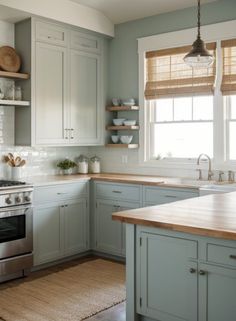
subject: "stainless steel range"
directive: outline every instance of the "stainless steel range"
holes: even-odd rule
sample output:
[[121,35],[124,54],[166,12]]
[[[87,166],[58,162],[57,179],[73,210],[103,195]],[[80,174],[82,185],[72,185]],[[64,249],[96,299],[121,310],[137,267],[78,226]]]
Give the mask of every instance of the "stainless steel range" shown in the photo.
[[33,187],[23,182],[0,180],[0,282],[3,282],[7,280],[23,276],[28,274],[33,263],[33,258],[32,254],[33,248],[33,241],[32,228],[33,216],[32,199]]

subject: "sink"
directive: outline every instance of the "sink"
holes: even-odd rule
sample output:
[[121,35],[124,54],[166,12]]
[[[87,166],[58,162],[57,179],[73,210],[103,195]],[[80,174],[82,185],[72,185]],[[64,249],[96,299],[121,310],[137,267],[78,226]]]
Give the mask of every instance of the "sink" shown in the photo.
[[208,185],[203,185],[202,188],[207,189],[213,190],[226,191],[235,191],[236,189],[236,184],[219,185],[215,184],[210,184]]
[[231,184],[228,183],[224,184],[210,184],[201,186],[199,190],[200,192],[200,196],[204,195],[213,194],[222,193],[226,193],[236,191],[236,185],[235,183]]

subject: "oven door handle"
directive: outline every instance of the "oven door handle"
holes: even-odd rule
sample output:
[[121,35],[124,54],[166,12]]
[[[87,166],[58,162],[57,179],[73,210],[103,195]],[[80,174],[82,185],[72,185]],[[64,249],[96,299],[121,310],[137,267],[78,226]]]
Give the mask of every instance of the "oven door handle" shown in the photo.
[[33,206],[27,206],[19,208],[20,207],[15,207],[7,208],[0,212],[0,218],[5,218],[15,216],[19,216],[28,214],[27,212],[29,211],[29,215],[32,211],[29,210],[32,210]]

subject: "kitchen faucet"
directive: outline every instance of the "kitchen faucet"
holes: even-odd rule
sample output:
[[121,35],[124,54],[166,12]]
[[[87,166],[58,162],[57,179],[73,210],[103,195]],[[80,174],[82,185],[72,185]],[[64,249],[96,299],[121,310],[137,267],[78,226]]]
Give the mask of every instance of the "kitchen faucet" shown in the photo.
[[197,161],[197,165],[200,165],[200,161],[202,157],[204,157],[208,159],[208,165],[209,163],[208,172],[208,180],[210,181],[214,174],[213,174],[211,166],[211,161],[210,157],[206,154],[202,153],[204,154],[200,154]]

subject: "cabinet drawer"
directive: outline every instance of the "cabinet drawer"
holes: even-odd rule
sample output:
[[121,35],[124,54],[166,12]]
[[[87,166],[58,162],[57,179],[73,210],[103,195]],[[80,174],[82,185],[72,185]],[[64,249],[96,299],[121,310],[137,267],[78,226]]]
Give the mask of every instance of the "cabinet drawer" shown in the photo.
[[102,183],[97,183],[96,186],[96,197],[103,198],[107,198],[117,200],[124,200],[139,201],[140,199],[140,187],[138,186],[134,186],[114,184]]
[[101,50],[101,41],[99,38],[78,32],[73,32],[72,30],[71,35],[71,48],[80,50],[87,51],[95,53],[99,53]]
[[207,247],[207,261],[209,262],[221,264],[225,265],[229,265],[235,267],[236,267],[236,247],[230,247],[212,244],[208,244]]
[[157,204],[161,204],[168,203],[193,197],[197,197],[197,193],[190,192],[181,190],[174,190],[167,188],[147,188],[145,189],[144,198],[144,202],[146,203]]
[[59,201],[66,199],[78,198],[87,196],[87,184],[88,183],[84,182],[82,183],[72,184],[56,185],[44,187],[41,187],[35,188],[34,195],[34,202],[37,204],[44,202]]
[[66,30],[56,25],[48,23],[45,23],[38,21],[36,23],[36,40],[39,41],[43,41],[49,43],[65,46],[66,46],[67,42],[67,35]]

